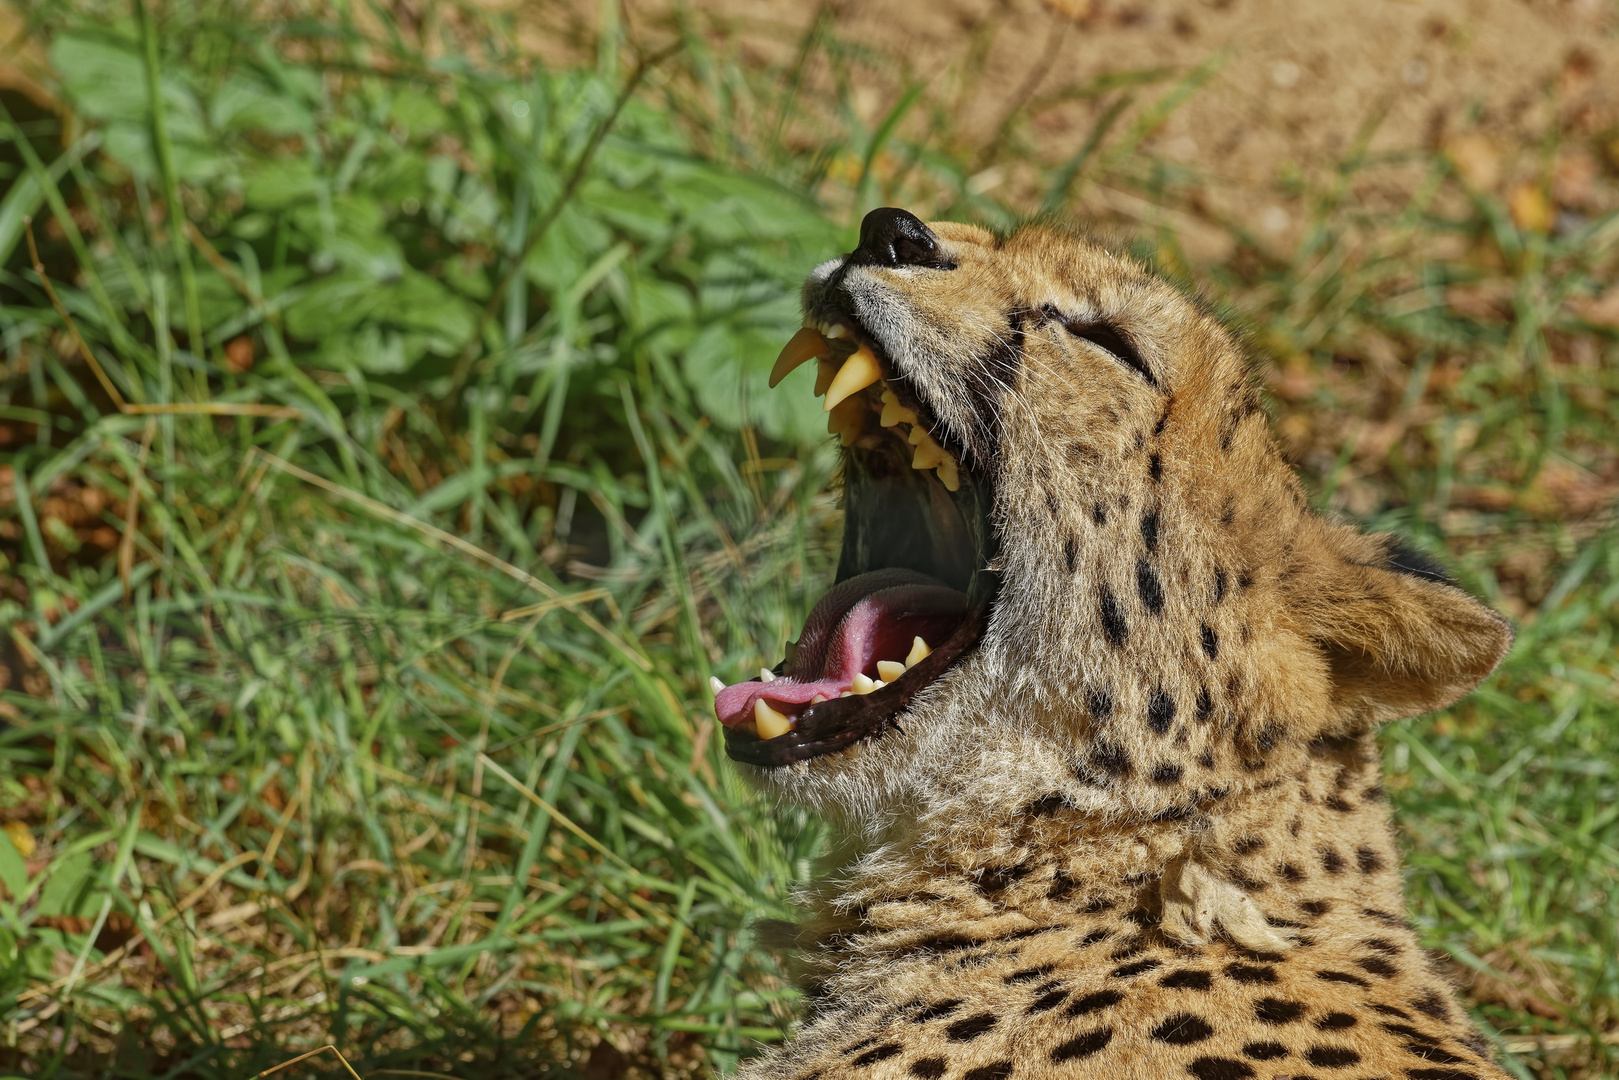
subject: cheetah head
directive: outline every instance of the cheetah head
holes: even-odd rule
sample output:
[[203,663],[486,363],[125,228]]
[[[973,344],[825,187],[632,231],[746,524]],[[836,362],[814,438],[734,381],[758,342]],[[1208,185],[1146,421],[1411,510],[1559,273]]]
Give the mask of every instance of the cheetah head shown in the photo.
[[816,267],[803,288],[805,326],[782,353],[771,385],[800,363],[819,358],[818,391],[844,449],[845,532],[837,583],[816,606],[782,664],[753,681],[716,688],[728,752],[767,786],[828,811],[894,820],[980,792],[1004,806],[1024,791],[1059,792],[1072,804],[1106,814],[1169,814],[1277,775],[1312,741],[1441,707],[1468,691],[1495,667],[1511,640],[1505,623],[1387,535],[1367,535],[1313,513],[1271,439],[1237,339],[1203,306],[1124,256],[1065,232],[1030,226],[1003,238],[971,225],[922,222],[902,209],[869,213],[854,252]]

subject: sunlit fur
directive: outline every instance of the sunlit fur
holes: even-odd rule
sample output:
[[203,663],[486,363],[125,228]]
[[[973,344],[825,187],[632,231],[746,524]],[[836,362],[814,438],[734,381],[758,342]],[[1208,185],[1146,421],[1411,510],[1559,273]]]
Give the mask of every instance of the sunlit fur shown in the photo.
[[[806,895],[810,917],[796,937],[815,1010],[794,1040],[742,1076],[926,1076],[942,1055],[951,1075],[1036,1076],[1267,1078],[1274,1074],[1366,1075],[1448,1067],[1447,1080],[1500,1075],[1405,923],[1395,846],[1379,784],[1375,726],[1452,703],[1494,669],[1511,641],[1505,622],[1436,575],[1401,568],[1391,537],[1364,534],[1313,512],[1271,438],[1238,341],[1205,307],[1126,257],[1064,232],[1034,226],[1000,239],[977,227],[933,223],[954,270],[853,266],[842,279],[859,317],[972,473],[995,488],[1001,590],[980,647],[919,697],[896,729],[847,751],[786,768],[749,771],[764,789],[830,819],[841,834],[826,874]],[[1070,1016],[1057,1006],[1029,1011],[1033,986],[1068,1002],[1122,991],[1119,1003]],[[1146,371],[1070,330],[1104,324],[1132,344]],[[1256,1018],[1263,1000],[1287,1000],[1341,1028]],[[1214,1034],[1179,1042],[1152,1032],[1185,1011]],[[1194,992],[1157,985],[1166,971],[1212,971],[1212,987]],[[983,1032],[957,1040],[948,1017],[994,1016]],[[804,288],[808,308],[840,264],[818,267]],[[1355,1066],[1322,1066],[1309,1053],[1353,1053]],[[1224,975],[1230,964],[1263,967],[1265,976]],[[1113,971],[1154,958],[1159,965],[1129,977]],[[1039,979],[1006,977],[1050,963]],[[1243,1052],[1287,1050],[1273,1061]]]

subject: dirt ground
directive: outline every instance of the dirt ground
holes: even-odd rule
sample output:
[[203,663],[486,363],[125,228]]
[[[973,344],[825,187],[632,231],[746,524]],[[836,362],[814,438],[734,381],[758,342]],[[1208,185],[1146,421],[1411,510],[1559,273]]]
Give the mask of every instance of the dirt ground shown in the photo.
[[[1443,145],[1469,181],[1511,197],[1512,186],[1533,183],[1541,198],[1520,196],[1518,210],[1551,226],[1558,212],[1584,217],[1608,207],[1597,190],[1619,170],[1619,5],[1611,0],[1102,0],[837,0],[819,7],[800,0],[705,0],[682,6],[745,57],[766,65],[789,65],[806,29],[825,10],[837,38],[899,60],[858,69],[852,101],[874,123],[908,78],[925,80],[932,104],[949,103],[959,135],[983,148],[994,144],[1008,115],[1018,112],[1021,138],[1049,163],[1072,156],[1113,98],[1078,92],[1111,75],[1162,69],[1163,80],[1136,92],[1138,105],[1161,96],[1174,81],[1214,58],[1219,70],[1142,145],[1148,153],[1200,175],[1202,208],[1283,240],[1300,226],[1299,177],[1322,176],[1346,155],[1367,122],[1382,113],[1368,147],[1375,154]],[[666,0],[627,0],[625,15],[633,31],[653,29],[679,5]],[[545,4],[522,19],[542,39],[559,9]],[[601,8],[594,0],[560,4],[588,24]],[[1127,197],[1091,191],[1115,213],[1132,214]],[[1012,179],[987,168],[974,185],[988,191]]]

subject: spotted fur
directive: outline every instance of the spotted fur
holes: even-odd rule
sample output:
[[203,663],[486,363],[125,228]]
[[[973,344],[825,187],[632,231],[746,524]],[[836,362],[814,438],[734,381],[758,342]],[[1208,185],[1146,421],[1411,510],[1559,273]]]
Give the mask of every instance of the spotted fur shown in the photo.
[[810,1010],[794,1039],[741,1071],[746,1080],[1080,1077],[1244,1080],[1282,1076],[1479,1080],[1504,1077],[1408,923],[1373,733],[1380,723],[1448,705],[1487,676],[1509,647],[1509,628],[1414,551],[1315,514],[1274,445],[1237,340],[1208,310],[1121,255],[1062,232],[1032,227],[1001,238],[972,227],[940,223],[937,266],[824,265],[805,287],[810,298],[837,273],[861,323],[935,421],[937,433],[994,492],[1001,591],[980,647],[917,698],[897,728],[839,754],[754,774],[764,788],[830,818],[842,832],[831,866],[806,897],[811,916],[796,937]]

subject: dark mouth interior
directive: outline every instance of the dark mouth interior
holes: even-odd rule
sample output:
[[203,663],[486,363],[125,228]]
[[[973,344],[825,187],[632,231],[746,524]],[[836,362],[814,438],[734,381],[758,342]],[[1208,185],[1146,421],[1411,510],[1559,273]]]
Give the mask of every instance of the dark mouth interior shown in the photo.
[[[861,435],[844,449],[845,530],[836,583],[817,604],[770,682],[762,677],[722,688],[716,696],[716,712],[726,728],[726,748],[731,758],[759,766],[780,766],[821,756],[883,734],[923,688],[934,682],[977,645],[986,624],[997,581],[992,571],[991,492],[988,481],[962,468],[958,490],[949,492],[935,470],[912,468],[913,448],[899,427],[882,428],[877,421],[880,394],[888,389],[931,432],[928,416],[869,336],[856,327],[854,336],[877,355],[886,379],[862,392],[873,415]],[[762,738],[754,719],[758,701],[793,725],[786,733]],[[913,644],[919,637],[931,651],[920,657]],[[832,320],[854,327],[847,315]]]

